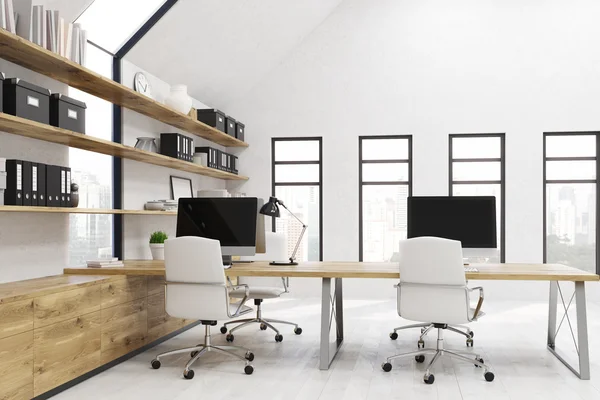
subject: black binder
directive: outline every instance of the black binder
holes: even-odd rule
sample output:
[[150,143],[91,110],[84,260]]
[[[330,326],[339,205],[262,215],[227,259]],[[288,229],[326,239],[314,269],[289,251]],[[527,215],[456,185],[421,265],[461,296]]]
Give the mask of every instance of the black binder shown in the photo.
[[37,206],[39,205],[38,200],[38,187],[39,189],[38,182],[38,163],[31,162],[31,195],[32,193],[31,201],[31,205],[33,206]]
[[23,205],[22,178],[23,173],[22,170],[23,166],[21,160],[9,159],[11,160],[6,160],[7,184],[4,196],[4,205]]
[[31,162],[27,161],[22,161],[22,183],[23,195],[22,206],[31,206],[32,204],[31,199],[32,201],[32,177]]
[[63,167],[59,167],[60,173],[60,190],[59,207],[66,207],[66,169]]
[[46,165],[46,190],[47,198],[46,202],[47,206],[52,207],[60,207],[61,171],[60,166],[50,165]]
[[45,206],[47,205],[46,201],[47,197],[46,192],[46,165],[38,162],[37,167],[37,184],[38,206]]
[[71,199],[71,168],[69,167],[65,167],[66,177],[66,203],[63,207],[70,207],[72,206]]

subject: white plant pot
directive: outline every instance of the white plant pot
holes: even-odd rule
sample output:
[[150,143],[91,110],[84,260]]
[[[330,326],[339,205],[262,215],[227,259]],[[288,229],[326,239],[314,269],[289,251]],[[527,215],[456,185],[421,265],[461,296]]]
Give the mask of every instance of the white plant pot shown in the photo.
[[152,244],[149,244],[153,260],[164,260],[164,244],[156,244],[150,243]]
[[192,105],[192,98],[187,94],[187,85],[172,85],[171,88],[170,94],[165,100],[165,104],[170,107],[182,113],[187,115],[191,109]]

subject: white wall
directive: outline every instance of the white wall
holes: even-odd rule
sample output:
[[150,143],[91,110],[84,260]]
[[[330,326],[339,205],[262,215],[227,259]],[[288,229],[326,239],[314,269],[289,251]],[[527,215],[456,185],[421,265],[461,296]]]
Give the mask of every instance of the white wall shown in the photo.
[[[446,195],[448,190],[448,133],[506,132],[506,258],[508,262],[542,262],[542,132],[547,131],[598,130],[600,125],[596,96],[600,89],[600,77],[596,68],[600,63],[600,27],[595,19],[600,12],[600,3],[592,0],[523,2],[519,1],[463,0],[452,1],[346,0],[277,68],[242,99],[227,105],[227,110],[246,123],[249,148],[242,153],[240,163],[251,179],[241,187],[248,194],[264,197],[270,194],[270,139],[279,136],[324,136],[324,260],[357,260],[358,253],[358,135],[413,134],[414,160],[413,186],[415,195]],[[541,298],[547,296],[547,284],[496,285],[487,282],[491,296]],[[372,288],[366,296],[395,296],[388,281],[381,285],[369,282]],[[306,293],[318,294],[310,283]],[[304,290],[303,284],[296,282],[296,291]]]

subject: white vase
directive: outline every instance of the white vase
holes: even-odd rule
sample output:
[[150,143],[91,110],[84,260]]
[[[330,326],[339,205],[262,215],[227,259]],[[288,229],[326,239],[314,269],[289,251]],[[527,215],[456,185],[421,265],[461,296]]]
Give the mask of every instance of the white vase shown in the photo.
[[182,113],[187,115],[191,109],[192,105],[192,99],[187,93],[187,85],[172,85],[171,88],[170,94],[165,100],[165,104],[178,111]]
[[149,244],[153,260],[164,260],[164,244],[161,244],[151,243]]

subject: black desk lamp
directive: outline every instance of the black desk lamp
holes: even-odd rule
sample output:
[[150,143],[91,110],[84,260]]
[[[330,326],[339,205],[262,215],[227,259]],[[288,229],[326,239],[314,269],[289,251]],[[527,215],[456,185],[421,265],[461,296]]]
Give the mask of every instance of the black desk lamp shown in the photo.
[[264,215],[269,216],[276,218],[280,217],[279,205],[286,209],[294,218],[302,224],[302,230],[293,252],[288,262],[278,262],[276,261],[270,262],[270,265],[299,265],[295,260],[295,256],[297,252],[307,226],[294,214],[284,205],[283,201],[271,196],[268,202],[261,207],[260,213]]

